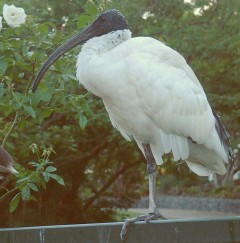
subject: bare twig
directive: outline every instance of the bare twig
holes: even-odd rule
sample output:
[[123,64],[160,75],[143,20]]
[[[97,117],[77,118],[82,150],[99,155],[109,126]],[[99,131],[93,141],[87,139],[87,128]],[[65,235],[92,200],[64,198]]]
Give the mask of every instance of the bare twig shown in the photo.
[[9,191],[6,187],[2,186],[0,186],[0,189],[2,189],[6,191],[7,193]]
[[2,145],[2,149],[3,148],[6,142],[6,141],[15,127],[17,123],[18,117],[18,112],[16,112],[14,120],[9,130],[5,136],[3,140],[1,147]]
[[104,192],[117,180],[117,178],[131,168],[139,164],[139,160],[138,160],[134,163],[125,165],[125,166],[110,177],[108,181],[104,184],[102,188],[96,192],[94,196],[90,197],[86,202],[83,208],[83,210],[84,210],[88,209],[95,200]]

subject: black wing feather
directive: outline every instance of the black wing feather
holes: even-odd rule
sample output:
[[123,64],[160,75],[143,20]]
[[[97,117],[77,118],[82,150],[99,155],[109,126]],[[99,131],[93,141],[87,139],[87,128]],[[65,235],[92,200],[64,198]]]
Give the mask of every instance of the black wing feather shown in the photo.
[[212,110],[214,116],[216,121],[215,123],[215,127],[218,134],[221,142],[225,150],[228,155],[229,160],[232,165],[233,165],[234,161],[234,157],[233,152],[231,146],[230,139],[229,141],[230,136],[228,132],[226,130],[222,122],[221,121],[219,116]]

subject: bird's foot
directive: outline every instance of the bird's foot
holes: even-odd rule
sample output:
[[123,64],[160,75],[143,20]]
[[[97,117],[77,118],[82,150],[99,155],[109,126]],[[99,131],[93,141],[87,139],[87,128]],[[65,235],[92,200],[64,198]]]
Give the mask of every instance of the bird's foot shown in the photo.
[[128,219],[126,219],[124,223],[121,231],[120,236],[122,240],[125,239],[127,231],[127,227],[131,224],[138,221],[145,221],[145,223],[147,223],[151,220],[162,219],[166,219],[166,217],[161,214],[158,209],[154,209],[154,211],[149,213],[145,215],[141,215]]

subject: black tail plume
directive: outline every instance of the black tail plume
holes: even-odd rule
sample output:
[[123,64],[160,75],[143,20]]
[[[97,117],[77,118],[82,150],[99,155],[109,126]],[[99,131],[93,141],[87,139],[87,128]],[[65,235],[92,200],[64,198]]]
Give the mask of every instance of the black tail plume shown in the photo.
[[233,167],[234,165],[234,157],[233,152],[231,146],[230,139],[229,141],[230,136],[228,132],[226,130],[220,119],[220,117],[212,110],[214,116],[216,121],[215,123],[215,127],[218,134],[221,142],[225,150],[228,155],[229,161],[230,162]]

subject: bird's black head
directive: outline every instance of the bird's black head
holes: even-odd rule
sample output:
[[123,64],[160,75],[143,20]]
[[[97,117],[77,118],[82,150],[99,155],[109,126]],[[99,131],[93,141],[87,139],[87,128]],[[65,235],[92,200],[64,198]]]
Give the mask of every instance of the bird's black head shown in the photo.
[[32,87],[32,91],[35,92],[43,76],[49,68],[58,58],[71,49],[76,46],[94,37],[100,36],[114,31],[128,29],[128,24],[122,13],[117,10],[113,9],[104,12],[98,16],[96,20],[91,24],[76,34],[72,37],[65,43],[58,47],[50,56],[44,64],[37,75],[35,79]]
[[113,9],[104,12],[98,16],[98,17],[92,24],[93,29],[94,27],[95,36],[99,36],[114,31],[128,29],[128,24],[125,18],[121,12],[117,10]]

